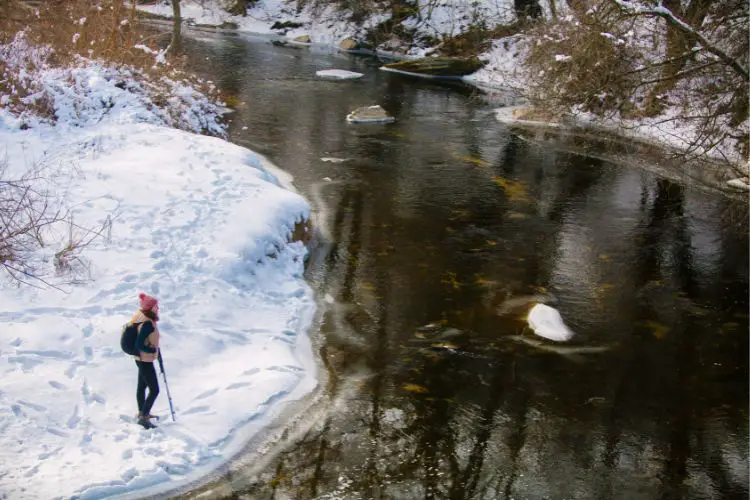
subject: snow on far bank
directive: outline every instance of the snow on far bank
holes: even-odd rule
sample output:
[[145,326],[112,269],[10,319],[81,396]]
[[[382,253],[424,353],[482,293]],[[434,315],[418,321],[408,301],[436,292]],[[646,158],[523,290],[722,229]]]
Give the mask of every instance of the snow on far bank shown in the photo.
[[[292,39],[302,35],[309,35],[314,44],[337,46],[341,40],[357,33],[358,29],[343,19],[341,15],[336,14],[330,9],[324,9],[312,16],[308,8],[297,14],[295,7],[282,0],[262,0],[248,10],[248,16],[234,16],[222,9],[217,2],[205,2],[201,0],[181,0],[181,16],[192,24],[211,26],[234,25],[238,31],[264,35],[276,35],[283,32],[287,38]],[[170,1],[161,1],[151,5],[139,5],[137,9],[171,19],[173,13]],[[275,22],[293,21],[303,26],[277,31],[271,29]],[[373,26],[383,19],[373,18],[366,22],[365,27]]]
[[[233,24],[241,31],[259,34],[282,34],[291,39],[301,35],[309,35],[313,44],[337,47],[340,41],[347,38],[361,39],[367,30],[388,19],[387,15],[372,15],[359,26],[347,21],[347,17],[331,7],[312,9],[308,6],[298,13],[294,7],[283,0],[260,0],[248,10],[248,16],[234,16],[221,9],[218,1],[192,0],[181,0],[181,16],[195,24],[218,26]],[[513,2],[509,0],[453,0],[449,2],[438,2],[422,0],[416,2],[417,14],[403,21],[403,26],[416,32],[412,46],[394,46],[388,40],[375,52],[384,57],[424,57],[435,49],[419,46],[419,39],[424,37],[439,38],[458,35],[469,29],[472,24],[482,20],[488,25],[513,23],[516,18]],[[152,5],[138,5],[139,10],[168,18],[172,17],[171,1],[162,0]],[[288,21],[300,23],[300,27],[271,30],[274,23]]]
[[[0,108],[0,147],[12,173],[36,166],[65,182],[56,182],[52,200],[72,209],[77,226],[98,228],[109,219],[113,224],[83,252],[89,278],[81,284],[64,286],[65,292],[18,286],[6,280],[0,281],[0,463],[13,465],[0,471],[0,498],[99,498],[128,493],[154,494],[194,480],[227,461],[283,411],[284,407],[314,390],[317,372],[307,331],[316,308],[311,291],[302,276],[306,247],[300,242],[288,244],[294,224],[310,217],[310,206],[301,196],[281,186],[287,179],[259,155],[223,140],[169,128],[158,110],[122,90],[100,65],[93,64],[80,68],[80,82],[59,95],[55,105],[60,112],[56,126],[12,115]],[[162,350],[177,421],[171,423],[164,381],[153,412],[162,416],[159,428],[148,432],[135,424],[136,366],[119,348],[120,329],[137,308],[139,290],[160,298]],[[45,235],[47,246],[36,256],[39,266],[52,272],[51,256],[66,243],[69,227],[54,227]],[[41,90],[53,95],[61,73],[49,70],[37,82]],[[125,89],[137,84],[128,79]],[[21,122],[33,125],[22,131]],[[95,103],[103,101],[108,112]]]
[[497,89],[504,89],[523,88],[523,62],[526,52],[522,43],[523,35],[516,35],[493,41],[491,48],[485,53],[480,55],[480,59],[486,60],[487,64],[476,72],[463,77],[463,81],[482,87]]

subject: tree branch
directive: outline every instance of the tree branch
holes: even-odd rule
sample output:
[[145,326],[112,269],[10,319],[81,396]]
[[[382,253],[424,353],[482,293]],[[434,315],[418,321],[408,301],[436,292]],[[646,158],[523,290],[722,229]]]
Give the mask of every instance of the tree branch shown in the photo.
[[750,74],[747,69],[742,66],[740,62],[730,56],[710,42],[694,28],[683,21],[676,16],[670,10],[663,6],[661,0],[656,8],[646,8],[632,4],[623,0],[609,0],[624,11],[637,16],[661,17],[671,26],[695,38],[703,47],[708,52],[713,54],[730,67],[743,78],[745,82],[750,82]]

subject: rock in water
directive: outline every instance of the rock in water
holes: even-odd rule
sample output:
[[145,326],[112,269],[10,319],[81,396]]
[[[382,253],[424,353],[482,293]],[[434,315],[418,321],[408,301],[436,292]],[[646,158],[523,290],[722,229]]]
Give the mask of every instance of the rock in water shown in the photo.
[[311,42],[311,38],[310,36],[305,34],[306,35],[300,35],[293,39],[293,42],[306,44],[310,44]]
[[354,40],[350,38],[346,38],[339,43],[339,48],[342,50],[354,50],[358,48],[358,43]]
[[552,341],[562,342],[569,340],[574,336],[574,332],[567,327],[564,323],[561,316],[557,310],[544,304],[536,304],[530,311],[528,315],[528,322],[530,326],[537,335]]
[[329,70],[324,70],[316,71],[316,76],[327,79],[338,80],[348,80],[359,79],[364,75],[361,73],[353,72],[344,70],[336,69],[331,69]]
[[395,118],[391,116],[379,105],[357,108],[346,117],[347,121],[351,123],[387,123],[394,122]]
[[406,73],[421,76],[452,78],[459,78],[475,72],[483,67],[486,63],[476,58],[456,58],[434,57],[428,57],[420,59],[403,61],[387,64],[381,67],[382,70]]

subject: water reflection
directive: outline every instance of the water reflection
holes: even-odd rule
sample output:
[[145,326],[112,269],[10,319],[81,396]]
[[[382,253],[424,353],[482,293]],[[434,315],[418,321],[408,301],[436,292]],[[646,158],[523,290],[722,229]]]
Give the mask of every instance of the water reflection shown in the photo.
[[[634,170],[563,152],[567,146],[524,141],[494,121],[489,107],[466,92],[372,71],[373,61],[273,47],[264,41],[216,37],[211,44],[190,42],[192,62],[242,103],[232,119],[232,139],[259,150],[293,174],[299,190],[323,199],[327,210],[318,223],[327,229],[333,247],[307,270],[316,289],[336,300],[326,308],[319,341],[321,357],[330,374],[326,412],[299,438],[282,443],[269,468],[259,471],[241,468],[207,488],[220,498],[219,485],[230,486],[236,498],[734,498],[748,495],[748,243],[746,206]],[[550,299],[577,333],[569,351],[559,352],[512,340],[525,332],[525,307],[502,308],[523,295]],[[391,126],[349,127],[342,118],[353,108],[378,102],[399,119]],[[361,82],[324,82],[313,79],[314,70],[332,67],[366,72]],[[350,159],[342,163],[321,162],[325,155]]]

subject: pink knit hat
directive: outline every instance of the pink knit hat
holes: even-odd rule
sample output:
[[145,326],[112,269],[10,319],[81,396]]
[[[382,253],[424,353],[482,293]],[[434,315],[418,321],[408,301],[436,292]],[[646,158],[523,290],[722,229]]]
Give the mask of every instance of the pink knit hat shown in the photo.
[[138,295],[140,302],[139,308],[144,311],[150,311],[158,306],[158,300],[154,297],[150,296],[142,292]]

